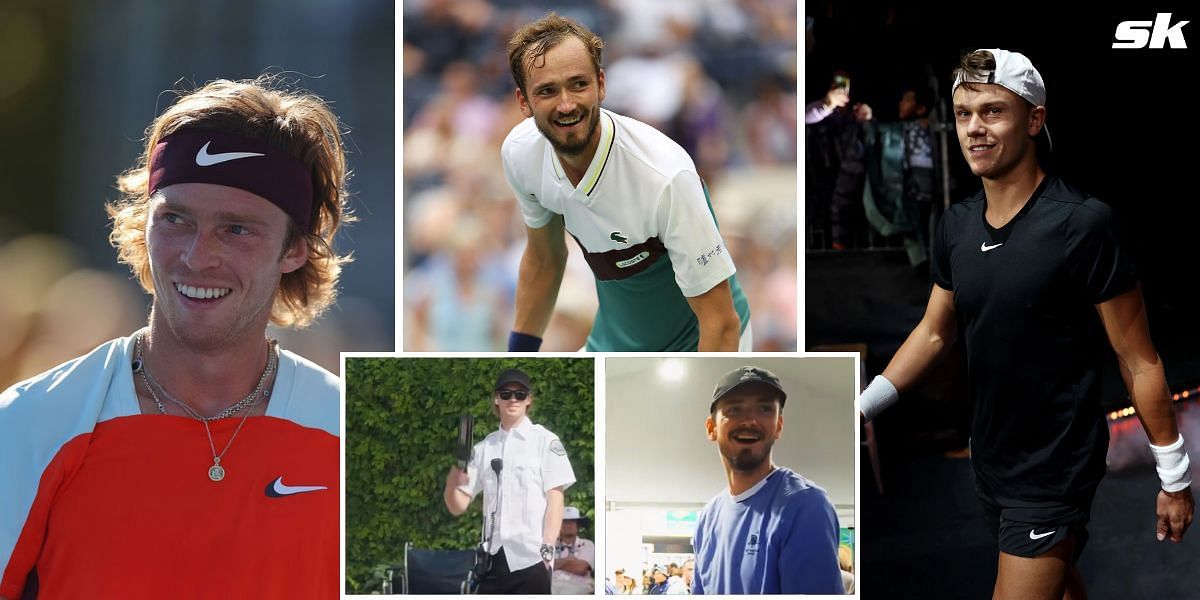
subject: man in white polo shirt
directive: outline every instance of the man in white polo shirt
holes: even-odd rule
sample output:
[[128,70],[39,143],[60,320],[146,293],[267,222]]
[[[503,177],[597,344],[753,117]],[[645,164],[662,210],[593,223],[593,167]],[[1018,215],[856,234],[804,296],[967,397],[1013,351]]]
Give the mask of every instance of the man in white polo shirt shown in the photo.
[[520,264],[514,326],[507,348],[511,351],[536,351],[554,308],[567,257],[564,230],[577,240],[596,279],[599,308],[585,349],[591,351],[750,351],[751,339],[748,303],[734,274],[736,269],[717,227],[706,192],[691,158],[680,146],[650,126],[600,108],[604,95],[604,73],[599,64],[604,41],[579,23],[552,13],[518,30],[507,45],[517,101],[527,119],[513,129],[503,143],[501,154],[506,177],[518,200],[527,229],[527,245]]
[[564,446],[555,434],[529,420],[527,413],[533,402],[529,377],[519,369],[508,369],[500,374],[494,387],[493,403],[500,420],[500,428],[475,445],[466,472],[453,465],[447,476],[443,499],[451,514],[458,516],[464,513],[472,500],[483,491],[484,536],[485,566],[477,592],[481,594],[550,594],[552,569],[564,508],[563,492],[576,481]]

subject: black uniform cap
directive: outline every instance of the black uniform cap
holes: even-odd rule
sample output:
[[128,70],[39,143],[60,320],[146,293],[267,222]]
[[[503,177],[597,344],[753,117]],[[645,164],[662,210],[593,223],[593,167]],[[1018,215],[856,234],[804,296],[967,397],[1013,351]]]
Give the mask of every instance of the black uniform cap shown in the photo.
[[717,401],[739,386],[753,383],[764,384],[778,391],[779,395],[780,407],[782,408],[786,400],[786,393],[783,389],[778,377],[768,370],[752,366],[744,366],[733,370],[723,376],[716,386],[710,406],[710,413],[714,411]]

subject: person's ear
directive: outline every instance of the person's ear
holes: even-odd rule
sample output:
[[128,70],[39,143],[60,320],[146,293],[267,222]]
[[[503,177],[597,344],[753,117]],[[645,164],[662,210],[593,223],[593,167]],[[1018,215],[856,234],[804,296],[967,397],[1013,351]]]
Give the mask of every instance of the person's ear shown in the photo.
[[1046,108],[1043,106],[1036,106],[1030,110],[1029,121],[1028,134],[1030,137],[1034,137],[1039,133],[1045,124],[1046,112]]
[[522,90],[519,87],[515,89],[515,94],[518,105],[521,112],[524,117],[528,118],[533,116],[532,108],[527,98]]
[[308,250],[307,241],[304,235],[297,235],[293,241],[285,248],[280,258],[280,268],[281,274],[285,274],[293,272],[304,266],[308,261]]

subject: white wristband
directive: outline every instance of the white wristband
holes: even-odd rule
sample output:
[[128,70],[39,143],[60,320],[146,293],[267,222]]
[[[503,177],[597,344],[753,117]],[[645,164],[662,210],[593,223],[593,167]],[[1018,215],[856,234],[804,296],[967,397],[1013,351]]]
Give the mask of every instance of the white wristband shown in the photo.
[[881,412],[898,401],[898,391],[892,383],[882,375],[877,375],[859,397],[859,407],[866,420],[870,421]]
[[1184,446],[1184,437],[1180,434],[1177,442],[1164,446],[1149,445],[1155,459],[1157,471],[1161,481],[1163,490],[1169,492],[1177,492],[1187,488],[1191,485],[1190,468],[1190,461]]

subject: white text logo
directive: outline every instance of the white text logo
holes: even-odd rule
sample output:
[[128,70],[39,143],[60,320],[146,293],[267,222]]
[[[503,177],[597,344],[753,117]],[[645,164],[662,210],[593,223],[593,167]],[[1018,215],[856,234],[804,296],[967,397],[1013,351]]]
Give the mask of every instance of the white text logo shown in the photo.
[[1181,21],[1173,25],[1171,23],[1171,13],[1157,13],[1154,21],[1126,21],[1119,23],[1114,36],[1116,40],[1112,45],[1112,49],[1140,49],[1144,48],[1159,49],[1164,48],[1164,43],[1173,49],[1186,49],[1187,45],[1181,29],[1191,21]]

